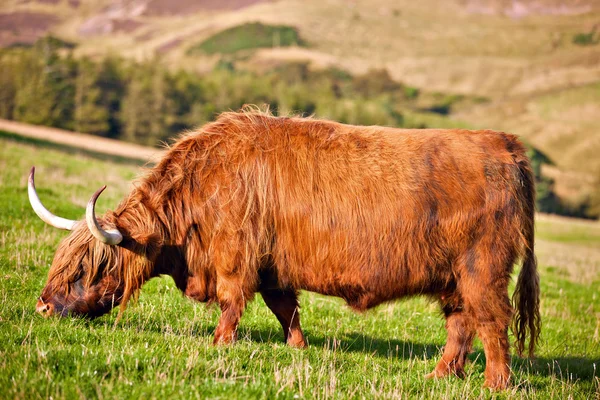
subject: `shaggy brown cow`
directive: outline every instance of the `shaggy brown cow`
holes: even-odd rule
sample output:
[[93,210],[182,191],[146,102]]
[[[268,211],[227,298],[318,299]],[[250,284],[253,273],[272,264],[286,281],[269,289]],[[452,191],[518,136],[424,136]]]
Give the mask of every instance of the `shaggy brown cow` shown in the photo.
[[514,135],[489,131],[443,130],[408,130],[379,127],[361,127],[311,119],[276,117],[260,112],[223,113],[217,121],[179,139],[160,162],[145,175],[117,208],[97,221],[93,208],[103,188],[94,194],[87,207],[87,223],[65,220],[49,213],[38,200],[30,174],[30,199],[41,219],[73,232],[60,244],[49,273],[48,282],[39,299],[37,309],[45,314],[100,316],[119,303],[122,309],[148,279],[162,274],[171,275],[184,294],[198,301],[219,303],[222,313],[213,342],[229,343],[235,340],[238,323],[247,304],[258,291],[281,324],[288,344],[303,348],[306,344],[299,322],[297,294],[301,289],[344,298],[351,307],[361,311],[404,296],[428,295],[438,300],[445,315],[448,338],[441,360],[429,376],[461,375],[476,333],[482,340],[486,357],[485,384],[495,389],[507,386],[510,377],[508,328],[513,312],[507,289],[515,260],[524,260],[513,298],[516,309],[514,328],[518,353],[522,353],[529,335],[529,351],[532,355],[540,330],[538,278],[534,253],[534,181],[525,150]]

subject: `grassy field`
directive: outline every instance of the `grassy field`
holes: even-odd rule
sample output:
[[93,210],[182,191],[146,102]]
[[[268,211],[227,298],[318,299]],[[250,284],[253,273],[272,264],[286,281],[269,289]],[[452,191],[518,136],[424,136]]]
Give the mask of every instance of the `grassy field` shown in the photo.
[[444,323],[436,305],[421,297],[385,305],[361,315],[353,313],[339,299],[304,293],[301,297],[303,327],[311,345],[305,351],[285,347],[278,322],[258,296],[250,305],[241,322],[239,343],[229,347],[213,347],[211,338],[219,316],[218,310],[183,298],[169,278],[154,279],[144,287],[138,303],[130,306],[121,321],[115,325],[116,312],[93,321],[78,319],[44,319],[34,313],[35,300],[43,287],[56,245],[67,234],[45,225],[31,210],[26,196],[26,179],[30,166],[36,165],[38,193],[48,208],[66,218],[81,218],[89,196],[103,183],[109,186],[98,203],[99,212],[115,206],[141,168],[134,165],[101,158],[97,155],[49,148],[42,143],[26,143],[0,136],[0,358],[0,398],[278,398],[541,398],[600,398],[600,224],[540,216],[538,226],[538,250],[542,287],[543,340],[534,361],[512,358],[515,387],[499,395],[481,389],[485,364],[481,344],[478,340],[464,379],[426,380],[422,377],[433,369],[445,340]]

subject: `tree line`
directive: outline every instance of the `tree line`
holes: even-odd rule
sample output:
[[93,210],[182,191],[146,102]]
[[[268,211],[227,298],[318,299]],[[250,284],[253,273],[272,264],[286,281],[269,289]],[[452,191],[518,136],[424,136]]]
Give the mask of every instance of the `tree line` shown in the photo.
[[402,105],[414,98],[415,92],[393,81],[385,71],[377,71],[361,77],[355,77],[336,69],[313,71],[305,64],[289,64],[263,74],[235,70],[231,62],[221,62],[209,73],[202,75],[183,70],[171,71],[155,60],[144,62],[133,62],[116,57],[109,57],[98,61],[87,58],[76,58],[58,42],[48,39],[38,41],[33,47],[4,50],[0,54],[0,117],[35,124],[55,127],[154,146],[185,129],[190,129],[212,120],[222,111],[236,110],[247,104],[268,105],[275,114],[295,113],[314,114],[346,123],[400,126],[404,123],[400,109]]

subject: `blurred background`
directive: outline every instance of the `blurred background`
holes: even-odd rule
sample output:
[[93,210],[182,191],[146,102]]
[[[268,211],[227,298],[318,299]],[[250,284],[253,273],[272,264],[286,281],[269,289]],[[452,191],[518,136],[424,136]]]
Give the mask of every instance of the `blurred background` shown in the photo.
[[122,0],[3,0],[0,4],[0,118],[59,128],[156,147],[187,129],[192,129],[214,119],[222,111],[239,109],[244,104],[268,105],[275,114],[299,113],[354,124],[423,128],[490,128],[520,135],[529,147],[538,182],[538,207],[540,211],[597,220],[600,210],[600,0],[359,0]]

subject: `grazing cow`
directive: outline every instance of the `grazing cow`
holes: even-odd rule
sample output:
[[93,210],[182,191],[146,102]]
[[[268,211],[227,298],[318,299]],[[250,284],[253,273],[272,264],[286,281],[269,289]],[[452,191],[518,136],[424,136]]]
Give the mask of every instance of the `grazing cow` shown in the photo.
[[381,127],[362,127],[304,118],[277,117],[254,111],[223,113],[216,121],[180,138],[168,151],[159,164],[149,170],[117,208],[98,219],[95,215],[95,203],[103,188],[97,191],[88,203],[85,223],[58,218],[43,207],[35,192],[33,167],[29,179],[29,196],[35,212],[51,225],[72,231],[56,251],[46,286],[38,300],[37,311],[44,314],[100,316],[120,304],[122,309],[148,279],[163,274],[172,276],[178,288],[193,300],[218,303],[222,312],[214,337],[214,343],[233,343],[238,323],[247,304],[258,291],[281,324],[288,345],[300,347],[307,345],[299,323],[297,294],[300,289],[340,297],[359,312],[404,296],[427,295],[439,301],[445,317],[448,337],[441,360],[429,376],[462,375],[476,333],[482,341],[486,358],[485,386],[504,389],[510,378],[508,329],[514,312],[507,291],[514,263],[520,258],[523,264],[513,297],[515,311],[513,327],[518,353],[522,354],[529,336],[528,353],[532,355],[540,331],[539,283],[534,252],[534,179],[523,145],[512,135],[485,130],[410,130]]

